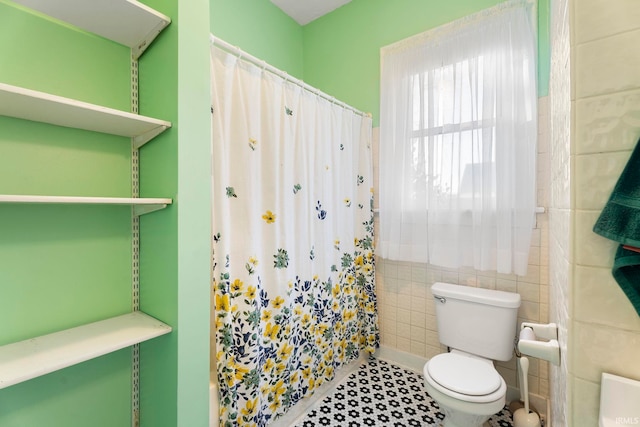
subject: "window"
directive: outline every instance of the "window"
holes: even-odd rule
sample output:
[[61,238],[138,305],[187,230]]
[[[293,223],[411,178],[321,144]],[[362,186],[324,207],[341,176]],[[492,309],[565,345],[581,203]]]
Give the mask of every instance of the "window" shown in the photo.
[[529,15],[531,6],[523,1],[512,1],[382,49],[382,62],[380,181],[380,235],[379,254],[390,259],[432,263],[446,267],[472,266],[477,269],[525,274],[535,206],[535,164],[537,136],[535,62],[536,43]]

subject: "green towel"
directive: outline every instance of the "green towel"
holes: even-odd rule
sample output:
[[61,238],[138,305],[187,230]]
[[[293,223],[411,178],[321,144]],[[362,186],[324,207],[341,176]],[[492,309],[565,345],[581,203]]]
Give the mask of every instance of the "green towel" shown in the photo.
[[621,244],[617,250],[612,271],[613,276],[619,285],[631,302],[639,316],[640,314],[640,253],[623,248]]
[[636,311],[640,317],[640,253],[624,249],[622,245],[627,245],[640,248],[640,141],[639,141],[615,186],[609,199],[593,228],[594,232],[614,241],[621,243],[616,253],[612,273],[619,285],[631,302]]

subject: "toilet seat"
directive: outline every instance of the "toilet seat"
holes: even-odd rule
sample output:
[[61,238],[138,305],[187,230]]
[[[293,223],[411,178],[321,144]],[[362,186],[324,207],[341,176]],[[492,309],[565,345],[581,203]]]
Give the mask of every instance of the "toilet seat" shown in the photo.
[[441,386],[448,390],[467,396],[485,396],[496,392],[502,384],[503,380],[490,362],[482,359],[466,356],[456,353],[443,353],[432,358],[427,365],[427,369],[430,377]]

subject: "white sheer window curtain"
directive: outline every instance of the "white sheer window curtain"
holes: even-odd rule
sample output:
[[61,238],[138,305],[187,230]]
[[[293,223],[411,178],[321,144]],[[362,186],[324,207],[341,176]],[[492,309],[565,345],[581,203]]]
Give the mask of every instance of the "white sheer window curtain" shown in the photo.
[[477,269],[525,275],[532,230],[535,221],[537,112],[536,52],[537,48],[534,20],[534,5],[530,2],[515,0],[500,5],[384,48],[381,52],[380,195],[380,222],[378,254],[386,259],[428,263],[449,268],[468,266]]

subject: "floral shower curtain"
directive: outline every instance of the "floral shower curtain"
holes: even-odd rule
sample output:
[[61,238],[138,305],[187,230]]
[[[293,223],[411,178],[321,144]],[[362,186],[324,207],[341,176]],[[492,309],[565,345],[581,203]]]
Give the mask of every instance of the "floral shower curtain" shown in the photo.
[[379,345],[374,280],[371,141],[371,120],[326,99],[211,44],[213,137],[213,192],[214,308],[221,415],[222,426],[265,426],[323,383],[332,379],[337,368],[358,356],[360,349],[371,353]]

